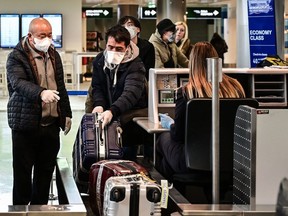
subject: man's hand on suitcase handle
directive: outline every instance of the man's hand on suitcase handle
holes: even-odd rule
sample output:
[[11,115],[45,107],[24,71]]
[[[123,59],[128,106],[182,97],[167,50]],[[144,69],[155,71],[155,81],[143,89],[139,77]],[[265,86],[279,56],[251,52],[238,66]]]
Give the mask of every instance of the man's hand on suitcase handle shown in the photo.
[[111,111],[110,110],[106,110],[106,111],[102,113],[100,119],[102,122],[102,129],[104,129],[104,127],[110,123],[112,119],[113,115]]
[[92,113],[103,113],[104,110],[102,106],[96,106],[92,111]]

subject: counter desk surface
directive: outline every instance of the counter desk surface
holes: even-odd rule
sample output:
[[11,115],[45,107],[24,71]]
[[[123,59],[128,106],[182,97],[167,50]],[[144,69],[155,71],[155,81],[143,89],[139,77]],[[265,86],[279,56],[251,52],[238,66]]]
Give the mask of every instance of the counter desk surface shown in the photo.
[[[264,68],[222,68],[222,72],[225,73],[245,74],[288,74],[288,67],[266,67]],[[149,70],[149,75],[158,74],[188,74],[189,70],[188,68],[153,68]]]
[[269,74],[288,74],[288,68],[286,67],[279,68],[275,67],[266,67],[264,68],[223,68],[222,71],[223,73],[234,74]]

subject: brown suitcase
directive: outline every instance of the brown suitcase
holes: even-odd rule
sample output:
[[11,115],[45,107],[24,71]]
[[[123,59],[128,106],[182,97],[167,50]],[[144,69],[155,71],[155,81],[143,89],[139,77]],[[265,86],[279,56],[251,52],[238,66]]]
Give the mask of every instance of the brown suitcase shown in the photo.
[[99,216],[102,215],[103,209],[104,190],[105,186],[106,180],[112,176],[121,176],[142,173],[148,176],[148,172],[145,168],[138,164],[132,161],[126,160],[103,160],[93,164],[90,169],[89,176],[89,195],[90,205],[92,210],[94,214]]

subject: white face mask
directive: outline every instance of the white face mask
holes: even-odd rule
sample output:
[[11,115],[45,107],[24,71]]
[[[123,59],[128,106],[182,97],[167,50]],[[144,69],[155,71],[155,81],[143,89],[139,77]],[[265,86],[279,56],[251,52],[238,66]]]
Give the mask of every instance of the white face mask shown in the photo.
[[120,64],[123,59],[125,55],[125,52],[121,52],[109,51],[107,49],[106,53],[105,58],[107,62],[107,63],[112,64]]
[[131,39],[133,39],[137,34],[137,27],[133,26],[128,26],[125,28],[129,31]]
[[168,41],[170,42],[174,42],[176,34],[175,36],[175,34],[171,32],[171,35],[168,36]]
[[41,51],[46,53],[47,52],[49,48],[52,43],[52,39],[51,39],[47,37],[46,37],[42,39],[34,38],[34,45],[37,50]]

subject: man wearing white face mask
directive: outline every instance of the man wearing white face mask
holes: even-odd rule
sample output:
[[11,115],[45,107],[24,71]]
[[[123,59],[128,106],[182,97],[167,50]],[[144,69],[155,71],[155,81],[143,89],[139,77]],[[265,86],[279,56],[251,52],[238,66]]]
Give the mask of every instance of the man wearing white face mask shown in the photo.
[[52,44],[52,28],[49,22],[43,18],[37,18],[32,20],[29,26],[29,33],[24,37],[20,41],[9,55],[7,61],[7,77],[9,94],[8,109],[8,123],[12,131],[13,155],[13,205],[22,205],[35,204],[40,205],[47,204],[49,195],[50,184],[56,163],[56,159],[60,148],[60,140],[59,133],[61,128],[65,135],[70,131],[72,114],[69,99],[63,78],[63,68],[61,59],[59,54],[54,48]]
[[[146,78],[149,82],[149,72],[150,68],[154,68],[155,66],[155,50],[153,44],[148,41],[148,40],[140,38],[139,35],[141,31],[141,25],[138,19],[132,16],[124,16],[119,19],[118,24],[122,25],[123,26],[129,31],[131,39],[131,41],[135,43],[139,49],[139,56],[143,62],[146,70]],[[145,143],[143,150],[144,150],[143,155],[144,153],[144,162],[148,162],[149,163],[153,156],[153,138],[152,134],[147,134],[143,143]],[[138,148],[138,147],[135,142],[135,146],[131,146],[129,149],[131,157],[130,158],[136,157]]]
[[[130,41],[130,35],[127,29],[119,24],[110,28],[106,33],[106,48],[103,52],[98,54],[93,62],[92,90],[93,104],[93,113],[98,112],[102,113],[101,117],[103,123],[103,127],[111,122],[112,119],[120,118],[122,128],[123,128],[122,138],[124,146],[136,145],[141,140],[142,134],[145,135],[142,128],[133,122],[134,113],[141,113],[142,116],[147,116],[147,107],[148,103],[147,98],[147,81],[145,77],[145,71],[144,64],[138,56],[139,54],[139,49],[134,43]],[[132,159],[126,157],[125,152],[124,154],[125,159]]]
[[154,45],[155,51],[155,67],[158,68],[173,68],[178,67],[178,65],[182,67],[188,67],[189,60],[181,51],[176,45],[174,41],[175,39],[175,30],[176,32],[175,24],[169,19],[163,19],[157,24],[155,33],[153,33],[150,37],[149,41]]
[[155,67],[155,52],[153,44],[148,41],[148,40],[140,38],[139,35],[141,31],[141,25],[138,19],[132,16],[123,16],[123,17],[119,19],[118,24],[122,25],[123,26],[129,31],[131,38],[132,41],[136,44],[139,49],[139,56],[143,62],[146,70],[146,79],[149,80],[149,69]]

